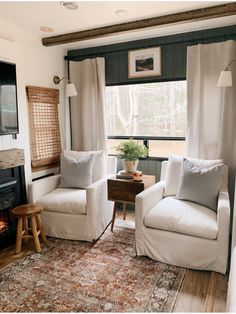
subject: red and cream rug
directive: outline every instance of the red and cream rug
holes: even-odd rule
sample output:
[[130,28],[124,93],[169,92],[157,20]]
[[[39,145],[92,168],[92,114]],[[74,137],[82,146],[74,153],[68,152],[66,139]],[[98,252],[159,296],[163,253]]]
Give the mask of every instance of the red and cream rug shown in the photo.
[[40,254],[36,253],[31,254],[2,269],[0,273],[0,312],[171,312],[186,272],[184,268],[163,264],[144,257],[137,257],[135,253],[134,228],[132,224],[117,220],[114,233],[110,233],[110,227],[95,244],[50,238]]

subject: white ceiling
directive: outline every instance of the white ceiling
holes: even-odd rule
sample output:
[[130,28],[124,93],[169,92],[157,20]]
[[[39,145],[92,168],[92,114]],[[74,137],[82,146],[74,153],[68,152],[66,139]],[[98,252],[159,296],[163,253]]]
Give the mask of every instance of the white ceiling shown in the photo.
[[[7,1],[5,2],[0,2],[0,18],[17,25],[32,33],[39,38],[88,29],[152,17],[180,12],[227,3],[224,1],[78,1],[79,8],[75,12],[64,8],[58,1],[35,1],[31,2],[23,1]],[[75,44],[70,44],[69,46],[83,47],[129,40],[165,35],[173,33],[185,32],[205,28],[212,28],[236,24],[236,16],[221,18],[175,25],[158,27],[147,30],[137,31],[133,31],[127,34],[122,34],[111,36],[101,39],[95,39]],[[54,29],[54,33],[46,33],[39,30],[39,26],[46,26]],[[119,17],[115,14],[115,10],[126,10],[128,15]]]

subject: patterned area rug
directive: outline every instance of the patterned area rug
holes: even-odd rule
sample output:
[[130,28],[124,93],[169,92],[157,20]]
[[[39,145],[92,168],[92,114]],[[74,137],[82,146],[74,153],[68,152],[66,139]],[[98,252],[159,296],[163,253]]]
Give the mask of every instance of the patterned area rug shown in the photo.
[[112,234],[109,227],[99,240],[94,244],[76,241],[72,241],[50,238],[40,254],[36,253],[28,255],[3,269],[0,274],[0,312],[171,312],[186,271],[185,269],[160,263],[145,257],[137,257],[135,253],[134,228],[132,224],[117,220]]

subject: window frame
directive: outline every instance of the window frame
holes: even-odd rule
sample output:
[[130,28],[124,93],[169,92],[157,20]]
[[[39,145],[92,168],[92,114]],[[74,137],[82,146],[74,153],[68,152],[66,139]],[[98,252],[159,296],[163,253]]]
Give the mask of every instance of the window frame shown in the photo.
[[[148,155],[149,153],[149,140],[153,140],[170,141],[186,141],[186,137],[167,137],[149,136],[107,136],[107,139],[129,140],[130,139],[137,140],[141,140],[143,141],[143,145],[148,149]],[[140,158],[140,159],[145,160],[157,160],[161,161],[169,159],[168,158],[168,156],[164,157],[152,156],[150,158],[149,154],[148,156],[144,158]],[[107,154],[111,156],[116,156],[116,154]]]
[[[186,141],[186,137],[171,137],[151,136],[117,136],[107,135],[107,139],[130,140],[128,139],[141,140],[143,141],[143,145],[148,148],[148,155],[149,153],[149,141],[151,140],[172,141]],[[130,84],[124,83],[117,84],[109,83],[111,84],[106,84],[106,87],[110,87],[114,86],[139,84],[158,83],[171,82],[182,81],[186,81],[187,83],[187,77],[183,77],[179,78],[173,78],[166,80],[162,80],[158,79],[150,82],[151,81],[145,81],[145,79],[141,81],[132,81],[128,83]],[[163,157],[154,156],[150,157],[149,154],[146,158],[142,158],[140,159],[147,160],[156,160],[160,161],[167,160],[169,156]],[[114,154],[107,154],[111,156],[117,156]]]

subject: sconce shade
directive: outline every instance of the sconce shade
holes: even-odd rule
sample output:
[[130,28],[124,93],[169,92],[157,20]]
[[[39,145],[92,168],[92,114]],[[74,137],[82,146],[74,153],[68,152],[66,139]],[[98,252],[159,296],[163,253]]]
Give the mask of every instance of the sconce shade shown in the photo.
[[66,79],[68,82],[66,86],[66,96],[69,97],[75,96],[78,95],[77,91],[73,83],[71,83],[69,79],[66,77],[62,77],[61,80],[58,76],[54,76],[53,78],[53,82],[56,84],[59,84],[62,80]]
[[224,70],[226,71],[221,71],[217,86],[218,87],[232,87],[232,72],[228,70]]
[[76,89],[73,83],[68,83],[66,86],[66,96],[68,97],[77,96],[78,94]]

